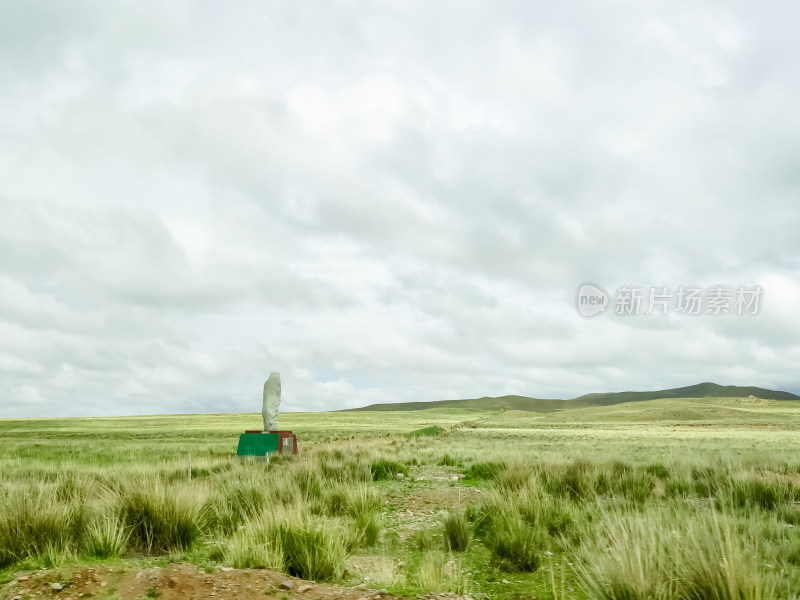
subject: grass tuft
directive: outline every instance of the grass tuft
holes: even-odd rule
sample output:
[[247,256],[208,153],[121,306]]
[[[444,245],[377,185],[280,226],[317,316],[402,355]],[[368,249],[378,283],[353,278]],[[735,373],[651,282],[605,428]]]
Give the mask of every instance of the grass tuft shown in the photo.
[[437,426],[431,426],[409,432],[404,434],[405,437],[413,439],[414,438],[436,436],[444,432],[444,428]]
[[584,590],[591,600],[608,600],[684,599],[691,600],[772,600],[777,598],[774,577],[756,547],[748,547],[736,532],[736,525],[728,519],[715,513],[694,515],[688,512],[660,511],[634,517],[621,514],[608,514],[604,518],[608,528],[599,538],[596,545],[589,544],[583,548],[584,559],[578,570]]
[[531,572],[535,571],[540,565],[540,551],[541,543],[540,536],[534,528],[519,518],[504,516],[494,521],[490,530],[485,539],[486,544],[501,568],[512,571],[516,570],[520,571]]
[[481,462],[471,465],[465,472],[465,480],[484,481],[489,481],[496,480],[500,474],[506,470],[506,464],[499,462]]
[[382,458],[383,459],[374,460],[371,464],[372,481],[388,480],[395,479],[399,473],[403,473],[407,475],[405,465],[393,460]]
[[444,522],[444,541],[445,551],[462,552],[466,551],[472,535],[471,526],[464,512],[450,512]]
[[419,550],[429,550],[433,549],[435,544],[433,532],[429,529],[423,529],[414,532],[410,539],[410,546]]
[[187,550],[200,537],[202,529],[201,506],[196,497],[190,489],[177,487],[167,488],[160,484],[148,480],[132,482],[130,486],[122,492],[119,509],[121,521],[130,532],[130,542],[135,548],[148,553],[161,553],[176,550]]
[[424,553],[416,575],[417,585],[423,590],[435,593],[448,592],[463,595],[469,594],[471,587],[471,576],[464,571],[460,562],[451,555],[436,551]]
[[449,453],[445,453],[442,457],[437,464],[440,466],[461,466],[461,461],[456,458],[452,457]]
[[83,541],[83,550],[85,555],[95,559],[105,559],[122,557],[126,552],[130,536],[130,532],[119,519],[111,517],[104,517],[90,524],[86,531]]
[[294,526],[286,524],[279,525],[278,536],[283,552],[284,565],[287,573],[305,579],[313,581],[328,581],[341,578],[347,553],[342,540],[341,532],[308,523],[301,526]]

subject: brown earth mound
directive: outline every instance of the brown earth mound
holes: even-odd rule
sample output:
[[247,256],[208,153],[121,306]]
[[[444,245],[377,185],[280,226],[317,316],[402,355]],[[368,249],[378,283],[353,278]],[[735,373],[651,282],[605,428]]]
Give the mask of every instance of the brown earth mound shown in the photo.
[[138,599],[180,600],[187,599],[226,600],[237,598],[249,598],[285,600],[391,600],[396,597],[379,590],[374,591],[314,583],[265,570],[224,569],[213,572],[206,572],[192,565],[174,564],[166,567],[139,568],[123,567],[114,568],[102,566],[62,568],[17,574],[13,580],[0,588],[0,599],[5,600],[75,600],[92,598],[98,600]]

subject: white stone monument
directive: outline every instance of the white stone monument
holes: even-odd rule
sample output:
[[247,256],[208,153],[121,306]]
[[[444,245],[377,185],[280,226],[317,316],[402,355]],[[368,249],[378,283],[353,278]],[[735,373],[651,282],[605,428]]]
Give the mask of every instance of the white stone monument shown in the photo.
[[277,431],[277,422],[281,397],[281,382],[279,372],[271,372],[263,387],[263,398],[262,413],[265,432],[273,431]]

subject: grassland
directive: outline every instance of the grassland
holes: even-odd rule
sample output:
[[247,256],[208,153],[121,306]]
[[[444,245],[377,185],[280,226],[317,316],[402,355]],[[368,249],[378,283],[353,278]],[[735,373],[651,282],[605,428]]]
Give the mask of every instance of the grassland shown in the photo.
[[800,584],[800,402],[740,398],[679,398],[541,413],[512,410],[444,409],[422,411],[283,414],[280,427],[295,430],[302,445],[301,458],[263,463],[238,461],[234,455],[238,433],[259,423],[260,415],[201,415],[53,420],[0,420],[0,582],[9,581],[18,570],[87,563],[138,565],[190,562],[212,570],[220,567],[267,568],[312,580],[382,588],[402,596],[443,591],[496,598],[719,599],[797,598]]

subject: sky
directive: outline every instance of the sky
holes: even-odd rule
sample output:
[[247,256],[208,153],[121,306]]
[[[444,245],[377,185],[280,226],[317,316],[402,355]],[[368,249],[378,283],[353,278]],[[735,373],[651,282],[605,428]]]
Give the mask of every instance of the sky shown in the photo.
[[[324,411],[384,402],[421,401],[516,394],[565,399],[589,392],[661,389],[710,381],[800,392],[800,47],[794,26],[800,18],[798,3],[588,1],[378,1],[274,2],[16,0],[0,3],[0,417],[258,412],[265,378],[279,370],[283,385],[282,411]],[[679,288],[699,288],[704,299],[722,285],[735,297],[741,287],[760,300],[749,312],[681,312],[677,306],[651,311],[620,301],[631,288],[665,288],[675,303]],[[588,282],[607,292],[606,310],[589,319],[580,314],[578,289]]]

